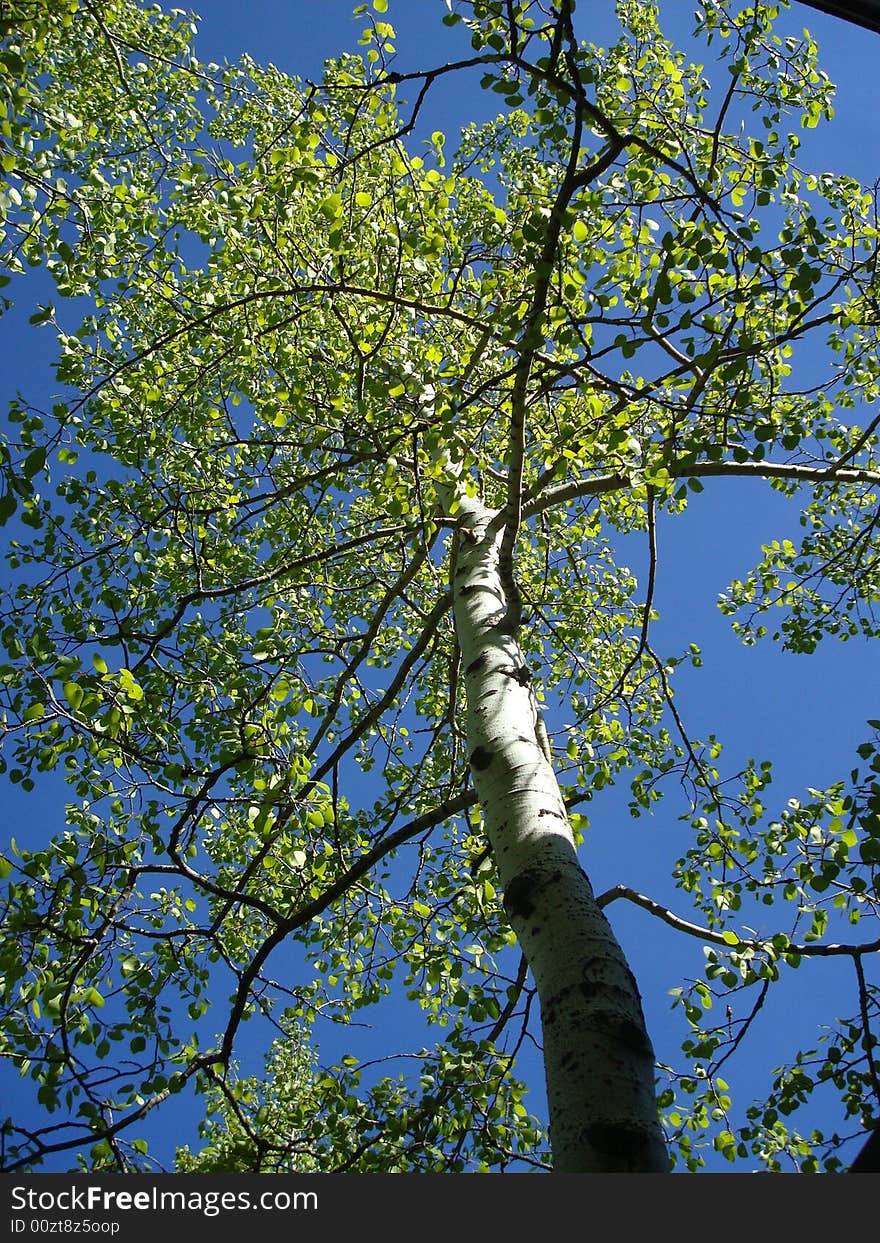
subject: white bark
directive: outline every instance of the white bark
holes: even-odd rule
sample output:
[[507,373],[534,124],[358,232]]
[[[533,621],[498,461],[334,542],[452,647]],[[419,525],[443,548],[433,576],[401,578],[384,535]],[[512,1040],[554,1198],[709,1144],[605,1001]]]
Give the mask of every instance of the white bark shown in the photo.
[[467,697],[467,733],[473,779],[504,894],[505,909],[533,975],[540,1000],[554,1170],[558,1172],[659,1172],[668,1170],[668,1158],[658,1118],[654,1085],[654,1053],[646,1031],[637,985],[580,864],[558,783],[536,734],[537,706],[526,665],[515,636],[497,625],[507,606],[497,566],[502,531],[491,529],[495,515],[478,502],[465,497],[459,511],[459,549],[451,577],[456,630],[461,650]]

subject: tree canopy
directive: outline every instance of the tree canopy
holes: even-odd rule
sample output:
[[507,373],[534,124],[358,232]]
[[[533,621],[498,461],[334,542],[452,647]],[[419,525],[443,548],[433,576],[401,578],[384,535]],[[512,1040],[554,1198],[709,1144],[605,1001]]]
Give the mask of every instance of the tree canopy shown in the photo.
[[[57,337],[55,404],[34,405],[23,376],[0,457],[9,567],[0,620],[3,774],[25,792],[48,791],[60,810],[49,832],[22,824],[3,848],[0,1052],[34,1089],[36,1106],[2,1126],[5,1169],[83,1158],[104,1169],[150,1168],[142,1124],[193,1086],[209,1103],[205,1153],[180,1155],[181,1169],[451,1170],[700,1167],[709,1149],[741,1168],[841,1170],[880,1110],[876,1053],[880,806],[878,720],[837,782],[773,802],[769,760],[727,771],[718,737],[693,737],[675,699],[676,669],[701,664],[683,597],[676,650],[656,649],[657,527],[684,515],[710,481],[759,481],[799,514],[801,537],[773,539],[719,602],[741,640],[808,655],[833,640],[878,636],[878,234],[875,192],[850,177],[799,167],[799,134],[831,118],[833,90],[811,37],[774,34],[778,5],[704,4],[696,19],[712,72],[664,38],[656,4],[621,0],[617,41],[598,48],[573,0],[440,0],[433,62],[400,72],[388,0],[360,6],[362,39],[311,82],[246,58],[221,66],[197,60],[190,16],[129,0],[11,1],[0,14],[5,292],[48,277],[55,287],[31,321]],[[776,983],[834,958],[852,993],[816,1048],[781,1047],[760,1101],[738,1098],[735,1069]],[[619,902],[639,905],[662,935],[695,937],[706,946],[703,975],[679,982],[635,979],[608,925]],[[627,884],[627,810],[659,820],[669,864],[650,894]],[[477,75],[490,105],[459,137],[430,128],[431,93],[456,75]],[[673,984],[684,1032],[680,1051],[651,1049],[638,993]],[[605,833],[619,841],[620,883],[596,897],[588,881],[592,840]],[[269,1084],[235,1073],[238,1045],[249,1026],[267,1032]],[[352,1051],[328,1067],[305,1052],[311,1030],[329,1019],[343,1026]],[[839,1098],[839,1130],[816,1129],[809,1114],[820,1088]],[[590,802],[611,786],[625,791],[614,825],[589,820]],[[536,1047],[546,1063],[550,1132],[533,1082]],[[380,1026],[380,1056],[357,1045],[362,1021]],[[419,1012],[398,1041],[403,1004]]]

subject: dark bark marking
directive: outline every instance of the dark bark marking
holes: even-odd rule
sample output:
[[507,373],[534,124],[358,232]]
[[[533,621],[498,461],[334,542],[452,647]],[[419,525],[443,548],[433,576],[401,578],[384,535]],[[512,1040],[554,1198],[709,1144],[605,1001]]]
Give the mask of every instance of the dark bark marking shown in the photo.
[[477,671],[485,665],[486,661],[486,654],[484,653],[475,658],[465,669],[465,674],[468,675]]
[[557,992],[550,998],[547,999],[545,1010],[550,1006],[556,1009],[565,1001],[574,990],[574,985],[568,984]]
[[[616,1045],[623,1047],[631,1053],[649,1058],[653,1061],[653,1050],[645,1030],[636,1022],[619,1014],[606,1011],[594,1010],[592,1016],[600,1032]],[[588,986],[584,984],[581,989],[585,991]]]
[[583,997],[590,1002],[596,995],[605,990],[605,985],[600,981],[593,979],[585,978],[580,985],[580,990]]
[[492,753],[482,746],[478,746],[472,753],[470,757],[470,764],[476,771],[482,771],[489,767],[492,760]]
[[495,623],[493,623],[487,628],[503,635],[515,635],[519,628],[519,624],[514,618],[508,617],[506,610]]
[[538,817],[553,816],[561,820],[565,821],[566,818],[564,814],[557,810],[552,808],[541,808],[538,813]]
[[[604,980],[587,978],[582,981],[578,989],[581,997],[590,1002],[597,998],[603,999],[610,1005],[614,1004],[615,999],[619,999],[619,1004],[625,1008],[631,1004],[632,999],[628,991],[616,984]],[[608,1026],[602,1021],[602,1030],[608,1030]]]
[[519,917],[526,920],[535,908],[533,894],[539,879],[539,874],[534,870],[527,870],[512,879],[505,892],[503,900],[504,909],[510,919]]
[[584,1128],[584,1136],[595,1149],[616,1157],[635,1159],[650,1143],[650,1138],[640,1126],[623,1122],[597,1121]]

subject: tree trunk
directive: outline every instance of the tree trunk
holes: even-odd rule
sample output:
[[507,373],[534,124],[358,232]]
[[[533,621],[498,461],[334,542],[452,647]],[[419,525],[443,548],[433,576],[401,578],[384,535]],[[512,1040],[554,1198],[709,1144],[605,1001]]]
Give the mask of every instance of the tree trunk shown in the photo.
[[869,1135],[861,1150],[849,1168],[849,1173],[880,1173],[880,1125],[877,1125]]
[[553,1163],[556,1172],[666,1172],[669,1162],[657,1112],[654,1082],[655,1060],[633,975],[579,863],[574,840],[541,725],[530,674],[515,636],[498,623],[505,616],[506,600],[497,564],[500,539],[496,515],[474,499],[463,499],[459,512],[459,541],[451,577],[456,632],[461,650],[467,698],[467,732],[471,771],[504,894],[505,910],[533,975],[540,1000]]

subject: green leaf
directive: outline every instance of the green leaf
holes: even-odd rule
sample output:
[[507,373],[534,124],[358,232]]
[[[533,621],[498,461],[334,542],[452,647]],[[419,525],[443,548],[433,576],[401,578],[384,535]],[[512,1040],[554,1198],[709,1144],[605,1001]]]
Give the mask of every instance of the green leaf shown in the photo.
[[0,497],[0,526],[4,525],[15,513],[17,506],[17,502],[14,494],[11,490]]
[[79,708],[82,703],[84,695],[83,689],[76,682],[70,681],[66,681],[63,685],[64,694],[71,708],[75,711]]
[[50,321],[54,314],[54,307],[50,304],[46,306],[42,306],[33,314],[29,318],[29,323],[35,325],[40,325]]
[[40,472],[46,464],[47,452],[45,447],[41,446],[32,450],[25,459],[22,465],[22,471],[25,478],[30,479]]

